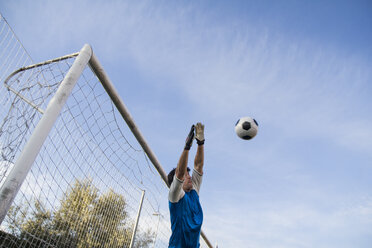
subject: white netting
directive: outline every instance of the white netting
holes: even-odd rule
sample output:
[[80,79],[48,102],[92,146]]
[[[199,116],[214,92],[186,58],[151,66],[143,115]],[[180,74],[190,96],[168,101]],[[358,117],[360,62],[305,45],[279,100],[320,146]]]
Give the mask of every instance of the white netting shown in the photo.
[[[143,190],[145,194],[141,213],[133,247],[167,247],[170,234],[170,227],[167,195],[168,189],[140,146],[94,73],[87,66],[80,78],[35,161],[0,228],[0,247],[129,247]],[[4,181],[61,82],[74,61],[73,57],[31,68],[19,70],[6,78],[12,72],[21,67],[31,64],[31,60],[5,20],[0,17],[0,77],[1,81],[0,92],[1,109],[0,114],[0,187]],[[207,247],[203,240],[201,238],[201,247]]]
[[[6,76],[10,74],[13,71],[21,67],[32,63],[32,60],[14,34],[4,18],[0,15],[0,83],[1,81],[0,90],[0,105],[1,103],[0,119],[1,121],[6,119],[8,114],[6,110],[9,110],[11,105],[10,100],[7,95],[7,89],[3,85]],[[9,172],[11,167],[11,163],[3,156],[3,152],[1,152],[2,157],[0,159],[0,185],[1,185],[5,177]],[[2,150],[6,148],[6,144],[11,145],[9,149],[18,149],[22,145],[21,143],[15,144],[10,144],[11,140],[15,140],[13,139],[11,134],[5,135],[8,137],[3,137],[4,135],[0,133],[1,137],[0,142],[0,149],[3,148]],[[3,121],[1,122],[0,130],[2,130]],[[16,135],[18,134],[14,134],[13,137]]]

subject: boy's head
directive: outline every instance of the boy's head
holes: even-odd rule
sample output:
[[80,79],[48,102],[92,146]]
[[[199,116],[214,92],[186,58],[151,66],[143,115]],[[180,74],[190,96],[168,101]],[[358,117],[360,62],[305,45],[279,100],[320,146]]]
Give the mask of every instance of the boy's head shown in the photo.
[[[172,169],[169,173],[167,177],[169,186],[172,184],[174,177],[176,169],[175,167],[174,169]],[[188,166],[187,169],[188,173],[190,170],[190,169]]]

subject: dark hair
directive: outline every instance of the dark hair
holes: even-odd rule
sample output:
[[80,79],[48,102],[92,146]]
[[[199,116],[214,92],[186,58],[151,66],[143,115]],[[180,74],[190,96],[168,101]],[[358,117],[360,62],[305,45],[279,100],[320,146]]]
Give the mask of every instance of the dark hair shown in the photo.
[[[172,184],[174,177],[176,169],[175,167],[174,169],[172,169],[169,173],[167,177],[168,178],[168,182],[169,186]],[[190,169],[188,166],[187,169],[188,173],[190,170]]]

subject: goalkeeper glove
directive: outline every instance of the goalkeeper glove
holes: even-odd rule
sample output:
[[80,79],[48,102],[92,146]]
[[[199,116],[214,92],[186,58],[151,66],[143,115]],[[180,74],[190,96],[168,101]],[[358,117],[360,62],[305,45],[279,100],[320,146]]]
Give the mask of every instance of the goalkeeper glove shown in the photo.
[[197,144],[199,145],[203,145],[205,141],[204,134],[204,125],[200,122],[196,124],[195,131],[196,134],[195,135],[196,141],[197,139]]
[[190,148],[191,148],[194,137],[194,133],[195,127],[196,126],[192,125],[191,129],[186,139],[185,145],[184,149],[186,150],[190,150]]

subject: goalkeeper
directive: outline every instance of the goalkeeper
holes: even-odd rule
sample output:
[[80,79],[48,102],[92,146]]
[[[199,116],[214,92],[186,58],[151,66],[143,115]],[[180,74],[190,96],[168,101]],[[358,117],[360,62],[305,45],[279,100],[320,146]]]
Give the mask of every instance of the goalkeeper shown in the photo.
[[[185,146],[176,168],[171,171],[168,175],[168,182],[170,186],[169,195],[169,204],[171,223],[172,234],[169,243],[169,247],[174,248],[195,248],[200,247],[199,240],[203,218],[203,214],[199,199],[199,191],[202,180],[204,159],[204,124],[198,123],[192,126],[189,134],[186,140]],[[189,173],[190,170],[187,166],[189,153],[194,137],[195,136],[198,145],[193,167],[192,178]]]

